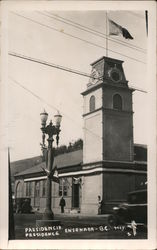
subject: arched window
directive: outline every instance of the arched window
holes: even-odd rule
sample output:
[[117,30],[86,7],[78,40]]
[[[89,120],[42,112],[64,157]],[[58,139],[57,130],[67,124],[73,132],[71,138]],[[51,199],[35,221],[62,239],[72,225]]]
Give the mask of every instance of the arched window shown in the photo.
[[113,108],[118,110],[122,110],[122,98],[119,94],[115,94],[113,97]]
[[90,98],[89,105],[89,111],[91,112],[95,110],[95,97],[93,94]]

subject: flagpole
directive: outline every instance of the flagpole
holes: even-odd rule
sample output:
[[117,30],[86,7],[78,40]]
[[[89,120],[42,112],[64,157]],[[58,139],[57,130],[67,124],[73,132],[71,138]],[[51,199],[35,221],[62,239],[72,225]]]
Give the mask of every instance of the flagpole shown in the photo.
[[148,37],[148,11],[146,9],[145,14],[146,26],[146,31]]
[[8,168],[9,180],[8,178],[9,184],[8,182],[9,186],[9,233],[8,231],[9,235],[9,239],[12,240],[10,239],[15,239],[15,231],[14,216],[13,206],[12,193],[11,179],[11,175],[10,160],[10,150],[8,147]]
[[108,23],[107,22],[108,22],[107,18],[108,20],[107,11],[106,12],[106,56],[107,58],[108,56]]

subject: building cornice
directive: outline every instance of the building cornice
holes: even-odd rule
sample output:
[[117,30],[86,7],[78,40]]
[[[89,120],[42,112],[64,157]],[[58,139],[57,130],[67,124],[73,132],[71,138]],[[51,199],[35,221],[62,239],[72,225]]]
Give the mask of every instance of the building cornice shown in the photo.
[[[78,171],[82,169],[82,162],[80,162],[80,164],[63,167],[57,169],[59,173],[64,173],[62,172],[66,173],[64,172],[74,171],[72,172]],[[43,176],[45,176],[45,172],[41,169],[40,171],[32,173],[20,174],[16,175],[18,176],[14,176],[16,180],[17,179],[23,178],[21,179],[29,178],[33,176],[33,178],[36,177],[40,176],[38,175]]]
[[84,117],[97,112],[103,110],[103,107],[101,107],[99,108],[94,110],[90,112],[86,113],[82,115]]
[[95,90],[99,89],[99,88],[103,87],[103,83],[99,83],[101,84],[97,84],[93,85],[83,92],[80,94],[84,96],[85,95],[89,94],[89,93],[94,91]]
[[[145,162],[134,162],[136,161],[131,162],[125,161],[127,162],[115,161],[98,161],[96,162],[89,163],[83,164],[78,168],[72,169],[66,168],[61,170],[61,169],[58,170],[59,176],[59,178],[65,177],[80,176],[89,175],[93,175],[102,173],[106,172],[110,173],[114,173],[139,174],[147,174],[147,163]],[[37,173],[25,176],[23,176],[24,181],[31,181],[47,179],[45,178],[47,177],[40,172]]]
[[82,115],[84,117],[97,112],[100,111],[100,110],[106,112],[104,113],[110,112],[111,115],[111,112],[115,114],[114,115],[122,116],[124,114],[131,114],[135,113],[132,111],[120,110],[116,109],[112,109],[101,107],[97,109],[96,109],[93,111],[86,113]]
[[106,160],[102,160],[104,161],[99,161],[93,162],[82,164],[82,168],[85,169],[89,169],[93,167],[94,166],[101,166],[105,168],[110,168],[108,169],[114,168],[118,169],[119,168],[124,169],[128,169],[129,171],[129,169],[133,170],[131,169],[138,170],[146,170],[147,166],[147,162],[130,161],[118,161]]
[[100,88],[104,88],[103,89],[107,87],[108,89],[108,87],[111,88],[120,88],[124,90],[125,90],[129,91],[128,90],[132,92],[136,90],[134,88],[130,88],[128,85],[128,81],[126,81],[119,83],[114,84],[116,83],[114,83],[110,80],[103,79],[103,82],[102,82],[98,84],[94,84],[92,85],[83,92],[81,94],[84,96]]
[[[84,169],[79,171],[73,172],[71,170],[71,172],[59,174],[59,178],[78,176],[93,175],[94,175],[106,172],[111,173],[115,173],[132,174],[147,174],[147,171],[143,170],[126,169],[124,169],[118,168],[120,169],[112,168],[113,169],[98,167],[94,167],[96,168],[88,169]],[[40,176],[36,177],[24,178],[25,183],[26,182],[29,181],[42,180],[48,178],[45,176]]]

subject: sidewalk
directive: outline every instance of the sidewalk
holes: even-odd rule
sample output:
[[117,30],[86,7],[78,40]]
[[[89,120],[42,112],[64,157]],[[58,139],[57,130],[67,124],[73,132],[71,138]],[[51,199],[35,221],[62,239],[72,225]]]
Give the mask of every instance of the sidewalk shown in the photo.
[[[61,230],[51,232],[52,235],[49,237],[45,236],[45,239],[123,239],[128,238],[125,230],[118,228],[115,230],[111,228],[111,230],[107,225],[107,219],[108,215],[97,215],[91,216],[79,214],[61,214],[57,213],[59,214],[55,214],[55,219],[61,221]],[[36,228],[36,220],[42,220],[42,214],[38,212],[34,214],[14,214],[15,226],[15,239],[33,239],[33,237],[26,237],[25,229],[29,230],[28,229],[32,230],[32,228]],[[136,237],[130,236],[129,237],[146,239],[146,233],[139,232]],[[35,237],[35,239],[43,239],[41,235],[41,237]],[[33,232],[28,232],[31,234]]]
[[[77,213],[63,213],[57,212],[59,213],[55,213],[54,216],[55,218],[59,219],[68,220],[66,219],[73,220],[77,220],[77,219],[81,221],[83,220],[84,221],[89,221],[90,219],[90,222],[99,221],[99,222],[102,221],[105,223],[109,222],[108,221],[109,216],[113,216],[110,214],[92,215]],[[35,212],[35,214],[41,215],[43,214],[39,212]]]
[[55,213],[55,216],[63,218],[67,217],[72,218],[84,219],[88,218],[86,219],[92,219],[90,220],[94,219],[95,221],[95,219],[99,220],[100,218],[100,220],[108,218],[111,214],[107,214],[95,215],[91,215],[78,213],[74,214],[76,213],[71,214],[73,213]]

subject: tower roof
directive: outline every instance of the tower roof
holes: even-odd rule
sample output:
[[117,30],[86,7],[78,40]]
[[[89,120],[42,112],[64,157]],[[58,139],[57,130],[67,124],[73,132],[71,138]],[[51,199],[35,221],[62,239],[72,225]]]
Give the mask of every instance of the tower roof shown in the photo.
[[99,62],[100,61],[104,60],[105,61],[110,61],[111,62],[112,60],[113,64],[115,62],[116,63],[120,63],[121,65],[124,61],[117,59],[109,57],[103,56],[102,57],[98,59],[89,65],[91,65],[92,66]]

